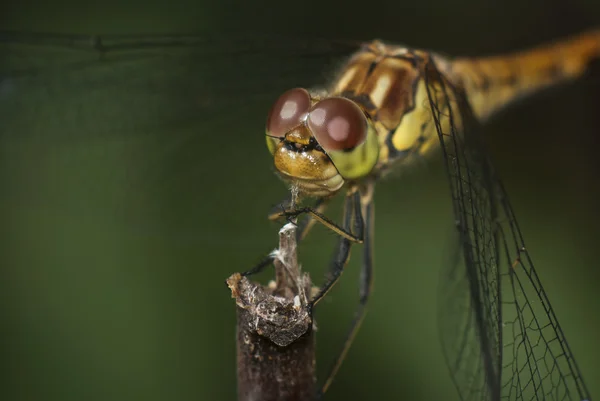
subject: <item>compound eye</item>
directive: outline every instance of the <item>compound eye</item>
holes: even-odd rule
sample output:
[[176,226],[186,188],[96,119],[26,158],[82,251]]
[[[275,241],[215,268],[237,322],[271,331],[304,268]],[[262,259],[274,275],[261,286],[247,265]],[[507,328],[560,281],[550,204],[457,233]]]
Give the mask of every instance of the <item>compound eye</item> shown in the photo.
[[340,97],[333,97],[321,101],[314,105],[310,111],[307,120],[308,126],[321,147],[327,151],[345,150],[349,150],[359,145],[365,141],[368,129],[366,117],[362,111],[355,103],[348,99]]
[[279,97],[272,107],[268,115],[266,128],[268,136],[283,137],[289,131],[301,123],[309,110],[311,102],[309,92],[302,88],[295,88],[287,91]]

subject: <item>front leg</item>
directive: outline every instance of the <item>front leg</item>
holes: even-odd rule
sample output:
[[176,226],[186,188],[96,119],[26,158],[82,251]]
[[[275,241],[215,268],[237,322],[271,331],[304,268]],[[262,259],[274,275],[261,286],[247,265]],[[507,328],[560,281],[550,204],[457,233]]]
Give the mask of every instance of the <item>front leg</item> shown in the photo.
[[[273,214],[274,218],[284,217],[291,219],[306,213],[312,226],[317,221],[340,236],[347,239],[352,242],[357,243],[363,243],[362,234],[357,235],[353,234],[348,227],[341,227],[333,221],[326,217],[318,207],[304,207],[286,210],[281,210],[277,213]],[[360,207],[356,208],[355,205],[347,205],[350,219],[352,219],[353,214],[358,215],[355,221],[362,220],[360,213]],[[348,192],[347,197],[355,195],[359,197],[358,190],[352,190]],[[356,209],[356,212],[351,211]]]
[[[289,219],[296,217],[303,213],[294,207],[291,200],[286,199],[272,209],[268,216],[269,220],[276,220],[285,217]],[[308,212],[307,215],[297,224],[296,237],[297,243],[304,239],[317,220]],[[305,209],[310,209],[319,215],[323,214],[331,198],[327,197],[328,198],[318,198],[312,208],[302,208]]]

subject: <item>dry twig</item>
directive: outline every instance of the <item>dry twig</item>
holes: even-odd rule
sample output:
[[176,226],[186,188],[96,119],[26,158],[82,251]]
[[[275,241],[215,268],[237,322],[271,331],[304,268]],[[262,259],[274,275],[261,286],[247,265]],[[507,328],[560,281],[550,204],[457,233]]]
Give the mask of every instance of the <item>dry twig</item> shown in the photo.
[[288,222],[279,232],[279,248],[274,251],[275,280],[266,287],[251,281],[235,272],[227,281],[237,305],[237,359],[238,401],[313,401],[315,396],[315,343],[311,319],[306,308],[312,285],[308,274],[302,273],[297,260],[296,241],[296,226]]

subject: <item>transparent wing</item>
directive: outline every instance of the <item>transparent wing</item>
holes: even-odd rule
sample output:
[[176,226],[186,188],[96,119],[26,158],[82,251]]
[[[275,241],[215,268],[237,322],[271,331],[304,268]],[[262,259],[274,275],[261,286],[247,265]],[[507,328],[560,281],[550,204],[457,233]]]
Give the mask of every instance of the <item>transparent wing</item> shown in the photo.
[[590,398],[570,349],[525,247],[518,225],[505,191],[494,170],[484,146],[477,123],[463,94],[451,85],[432,64],[427,77],[427,85],[432,116],[439,136],[450,185],[460,252],[448,261],[450,268],[442,279],[439,318],[442,341],[448,366],[462,400],[589,400]]
[[[328,68],[333,70],[342,57],[347,57],[359,45],[335,40],[253,34],[205,35],[182,35],[88,36],[0,32],[0,143],[3,153],[2,162],[7,175],[4,187],[15,203],[29,202],[34,208],[43,198],[45,206],[61,202],[63,210],[71,207],[112,210],[119,220],[147,224],[162,212],[161,222],[166,222],[162,205],[173,204],[174,198],[183,207],[192,210],[199,197],[209,196],[216,189],[227,190],[225,176],[250,167],[248,153],[258,153],[268,163],[263,139],[265,118],[272,102],[287,89],[297,86],[311,87],[326,82]],[[207,152],[223,152],[222,163],[215,166],[215,158],[202,157]],[[39,183],[26,190],[21,182]],[[256,166],[261,172],[267,166]]]

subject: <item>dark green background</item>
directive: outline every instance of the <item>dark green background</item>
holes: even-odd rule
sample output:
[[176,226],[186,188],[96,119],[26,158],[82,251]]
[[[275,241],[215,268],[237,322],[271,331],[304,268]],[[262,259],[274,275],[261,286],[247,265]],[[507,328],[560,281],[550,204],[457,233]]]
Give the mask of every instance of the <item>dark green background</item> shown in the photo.
[[[92,53],[22,49],[19,57],[2,58],[2,71],[34,65],[46,71],[37,79],[4,82],[0,90],[0,255],[2,266],[2,337],[6,352],[1,398],[15,400],[235,400],[234,305],[223,282],[231,272],[244,270],[276,245],[278,224],[266,221],[265,214],[287,191],[275,176],[262,134],[266,111],[278,93],[294,85],[322,83],[322,58],[241,55],[224,46],[219,56],[182,51],[161,58],[130,52],[101,65]],[[596,1],[561,2],[531,1],[429,0],[332,4],[321,2],[208,3],[204,1],[112,4],[18,2],[0,7],[2,28],[29,31],[111,34],[201,32],[267,32],[297,36],[309,32],[323,37],[369,39],[374,37],[458,55],[478,55],[518,49],[599,25],[600,9]],[[598,152],[600,76],[597,72],[583,81],[546,93],[507,111],[489,124],[486,132],[533,259],[592,394],[600,395],[598,263],[599,228]],[[389,179],[377,188],[375,290],[367,319],[326,399],[454,399],[454,390],[442,358],[435,322],[436,291],[441,264],[449,255],[446,242],[451,226],[450,203],[441,163],[434,161]],[[346,274],[318,311],[318,367],[326,368],[340,341],[356,300],[359,252],[355,252]],[[301,248],[301,262],[318,280],[331,253],[334,237],[319,227]]]

